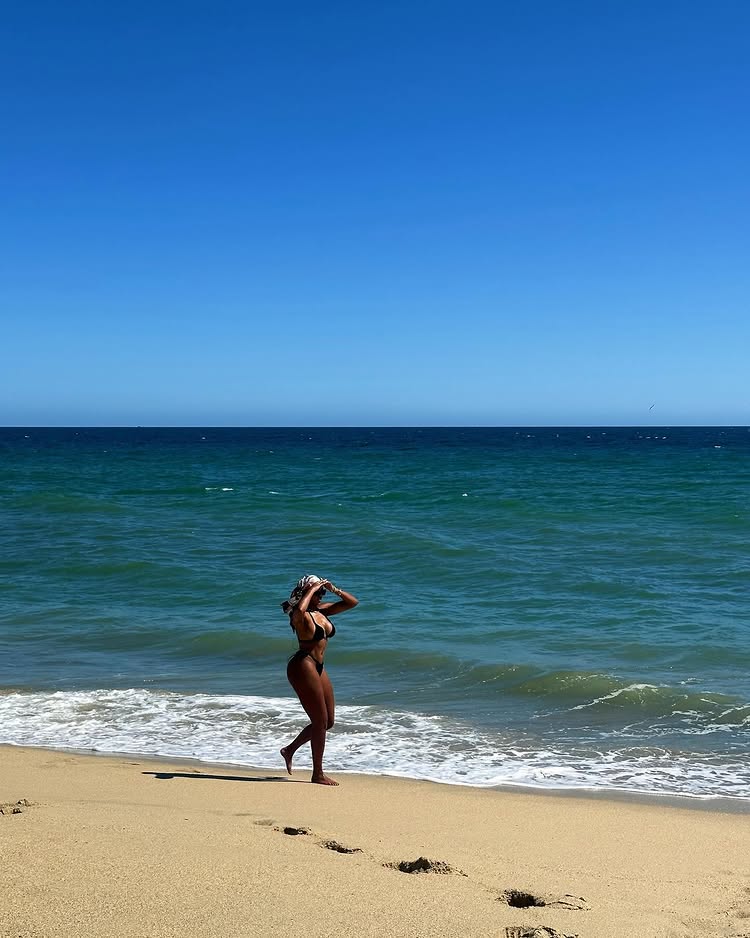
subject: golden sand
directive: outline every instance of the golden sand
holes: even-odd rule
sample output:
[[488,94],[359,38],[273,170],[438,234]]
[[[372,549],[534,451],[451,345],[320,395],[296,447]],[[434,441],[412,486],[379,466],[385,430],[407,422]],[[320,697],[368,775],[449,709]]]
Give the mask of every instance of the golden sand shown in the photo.
[[[307,772],[288,776],[271,772],[0,747],[0,854],[4,876],[0,894],[1,938],[117,938],[121,936],[198,938],[264,936],[439,938],[509,938],[575,935],[586,938],[724,938],[750,935],[750,814],[690,808],[679,805],[466,788],[388,778],[342,775],[338,789],[310,785]],[[419,872],[400,871],[416,861]]]

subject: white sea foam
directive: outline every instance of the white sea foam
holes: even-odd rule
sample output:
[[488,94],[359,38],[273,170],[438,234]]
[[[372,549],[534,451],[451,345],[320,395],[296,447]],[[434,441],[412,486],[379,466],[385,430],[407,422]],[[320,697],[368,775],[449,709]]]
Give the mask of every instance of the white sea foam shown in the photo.
[[586,709],[609,700],[612,700],[624,694],[634,691],[659,691],[658,686],[640,683],[635,683],[624,687],[620,688],[610,693],[594,699],[585,703],[568,708],[565,712],[571,712]]
[[[745,761],[728,755],[677,753],[665,749],[636,747],[599,750],[532,745],[437,716],[367,707],[341,706],[326,745],[326,764],[330,770],[392,775],[483,787],[511,784],[551,788],[617,790],[700,796],[720,796],[750,799],[750,769]],[[279,767],[279,747],[299,732],[306,719],[295,699],[247,696],[191,695],[130,689],[43,693],[0,693],[0,743],[196,759],[207,762],[259,767]],[[309,748],[299,751],[298,768],[310,767]]]

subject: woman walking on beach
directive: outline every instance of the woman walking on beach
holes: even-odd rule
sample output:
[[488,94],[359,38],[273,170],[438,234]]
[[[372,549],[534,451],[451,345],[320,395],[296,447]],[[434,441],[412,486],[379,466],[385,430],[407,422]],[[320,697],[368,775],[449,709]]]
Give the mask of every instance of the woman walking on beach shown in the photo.
[[[355,607],[359,602],[354,596],[315,575],[308,575],[301,578],[294,587],[288,600],[281,604],[299,641],[299,650],[290,658],[287,668],[287,677],[311,721],[290,744],[279,750],[291,775],[293,755],[304,744],[311,742],[313,768],[311,783],[335,786],[339,784],[323,773],[323,756],[327,731],[334,723],[334,697],[332,685],[324,668],[324,656],[327,643],[335,634],[335,627],[329,617]],[[327,590],[339,597],[335,603],[322,603]]]

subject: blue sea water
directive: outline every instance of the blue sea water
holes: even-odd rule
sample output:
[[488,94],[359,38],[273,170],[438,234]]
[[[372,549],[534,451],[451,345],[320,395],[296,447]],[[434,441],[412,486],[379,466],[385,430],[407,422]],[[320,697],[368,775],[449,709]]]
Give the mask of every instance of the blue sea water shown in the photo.
[[338,429],[0,429],[0,743],[187,757],[250,766],[279,767],[278,748],[307,721],[284,676],[295,641],[279,605],[299,576],[313,571],[358,595],[361,605],[339,618],[325,661],[337,694],[337,722],[328,739],[326,762],[329,771],[362,771],[482,786],[504,784],[750,798],[750,430],[746,428]]

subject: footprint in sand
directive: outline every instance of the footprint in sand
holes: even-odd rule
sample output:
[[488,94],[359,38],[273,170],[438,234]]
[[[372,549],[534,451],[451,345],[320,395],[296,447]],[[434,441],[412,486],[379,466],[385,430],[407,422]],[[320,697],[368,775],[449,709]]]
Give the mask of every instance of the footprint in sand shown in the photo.
[[22,814],[27,808],[32,806],[34,803],[25,798],[13,803],[4,803],[0,804],[0,815],[8,816]]
[[360,853],[362,852],[361,848],[351,847],[346,846],[334,840],[329,840],[321,843],[321,846],[325,848],[339,853],[346,854]]
[[[566,894],[562,896],[539,896],[526,891],[515,889],[507,889],[496,899],[514,908],[544,907],[577,911],[587,911],[591,908],[585,898]],[[423,855],[414,860],[406,860],[382,863],[383,867],[409,874],[429,873],[467,877],[466,873],[441,860],[431,860]],[[521,925],[508,930],[507,938],[577,938],[562,934],[546,926],[529,929]],[[363,853],[361,848],[349,847],[334,840],[318,840],[319,845],[327,849],[343,854]],[[310,836],[312,832],[306,827],[283,826],[273,828],[290,836]],[[264,824],[272,822],[256,821],[255,824]]]
[[505,938],[578,938],[578,935],[569,935],[558,932],[556,929],[546,926],[537,927],[513,926],[505,929]]
[[[328,839],[319,841],[318,842],[320,846],[338,853],[347,854],[362,853],[361,848],[347,846],[335,840]],[[284,826],[286,827],[275,827],[274,829],[290,836],[310,836],[312,832],[308,828],[302,827]],[[265,822],[258,821],[254,823],[260,824]],[[269,821],[269,824],[274,823]]]
[[406,860],[382,864],[387,868],[395,869],[401,872],[413,874],[423,873],[454,874],[462,876],[468,875],[460,870],[452,867],[444,861],[438,860],[431,860],[422,856],[413,861]]
[[498,901],[505,902],[510,906],[516,908],[543,907],[560,908],[578,911],[587,911],[591,908],[583,897],[577,897],[567,894],[563,896],[538,896],[529,892],[513,889],[507,889],[498,897]]

